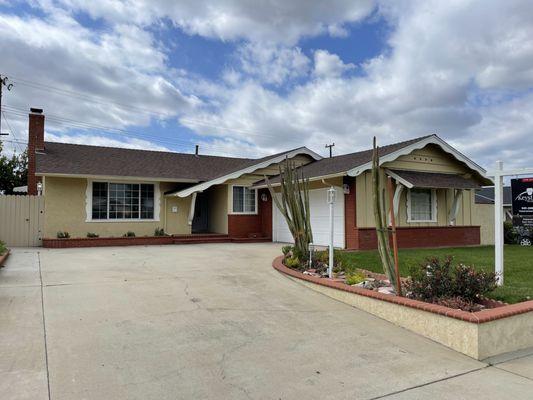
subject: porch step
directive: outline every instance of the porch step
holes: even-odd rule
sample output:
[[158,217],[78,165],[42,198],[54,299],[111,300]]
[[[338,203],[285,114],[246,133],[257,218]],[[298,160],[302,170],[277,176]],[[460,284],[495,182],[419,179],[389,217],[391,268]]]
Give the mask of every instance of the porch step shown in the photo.
[[191,235],[177,235],[173,236],[173,244],[181,244],[202,243],[219,243],[230,242],[231,240],[228,235],[220,234],[195,234]]
[[172,238],[172,244],[184,244],[217,243],[227,243],[231,242],[240,243],[247,243],[270,242],[272,239],[269,237],[252,237],[232,238],[227,235],[223,234],[195,234],[191,235],[174,235]]
[[271,242],[273,238],[269,237],[245,237],[241,238],[232,238],[231,240],[232,242],[241,243],[252,243],[267,242]]

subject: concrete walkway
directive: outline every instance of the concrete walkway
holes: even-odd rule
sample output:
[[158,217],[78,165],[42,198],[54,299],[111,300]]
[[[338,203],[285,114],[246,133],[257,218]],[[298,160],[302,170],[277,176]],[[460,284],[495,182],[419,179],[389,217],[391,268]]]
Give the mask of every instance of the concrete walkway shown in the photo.
[[16,249],[0,273],[0,398],[5,399],[257,399],[475,399],[531,399],[533,391],[533,355],[520,353],[493,366],[476,361],[370,315],[314,292],[286,278],[271,268],[271,259],[279,253],[280,245],[266,244],[222,244],[57,250]]

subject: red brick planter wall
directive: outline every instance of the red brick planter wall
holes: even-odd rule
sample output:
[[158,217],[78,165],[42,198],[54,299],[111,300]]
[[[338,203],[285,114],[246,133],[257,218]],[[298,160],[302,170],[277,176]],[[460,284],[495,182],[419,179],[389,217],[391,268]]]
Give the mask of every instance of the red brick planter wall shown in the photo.
[[286,267],[282,262],[284,256],[280,256],[273,260],[273,267],[281,273],[303,280],[327,287],[400,305],[425,311],[432,313],[473,323],[479,324],[533,311],[533,300],[515,304],[474,312],[469,312],[450,308],[435,304],[432,304],[393,295],[389,295],[366,289],[347,285],[343,283],[323,278],[314,277]]
[[[401,227],[397,228],[397,234],[398,244],[400,248],[446,247],[455,246],[480,245],[480,226],[450,226],[448,227]],[[377,245],[376,233],[374,228],[358,228],[358,245],[357,249],[365,250],[376,249]]]
[[10,250],[8,249],[4,254],[0,255],[0,266],[3,266],[5,262],[9,256],[10,254]]
[[46,248],[63,248],[96,247],[119,246],[148,245],[164,245],[173,243],[173,238],[169,236],[164,236],[162,237],[127,237],[105,238],[72,238],[66,239],[44,238],[42,241],[42,246]]

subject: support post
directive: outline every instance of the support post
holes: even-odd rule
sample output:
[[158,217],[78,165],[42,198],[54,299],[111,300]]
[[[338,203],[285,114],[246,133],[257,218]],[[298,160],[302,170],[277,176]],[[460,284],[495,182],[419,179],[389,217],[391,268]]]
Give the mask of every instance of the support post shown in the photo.
[[329,214],[330,223],[329,224],[330,231],[329,254],[328,276],[331,279],[333,275],[334,255],[334,207],[336,192],[335,188],[332,185],[328,192]]
[[503,221],[503,161],[497,161],[494,173],[495,195],[494,201],[495,213],[495,266],[496,282],[498,286],[502,286],[504,282],[504,244]]

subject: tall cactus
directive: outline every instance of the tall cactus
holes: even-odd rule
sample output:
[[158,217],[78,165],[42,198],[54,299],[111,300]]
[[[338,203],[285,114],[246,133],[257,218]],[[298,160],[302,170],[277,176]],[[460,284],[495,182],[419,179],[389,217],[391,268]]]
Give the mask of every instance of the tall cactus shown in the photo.
[[374,136],[373,143],[372,170],[372,193],[374,213],[379,254],[383,265],[384,272],[387,276],[393,287],[397,289],[397,278],[394,267],[394,261],[391,252],[389,241],[389,234],[385,222],[385,216],[381,193],[379,157],[379,149],[376,145],[376,139]]
[[304,179],[302,172],[298,170],[294,162],[286,159],[284,163],[279,165],[280,175],[281,199],[278,198],[267,176],[265,176],[266,183],[273,199],[277,207],[285,219],[294,240],[295,251],[302,260],[307,258],[308,248],[309,244],[313,241],[310,219],[309,194],[309,183],[308,179]]

